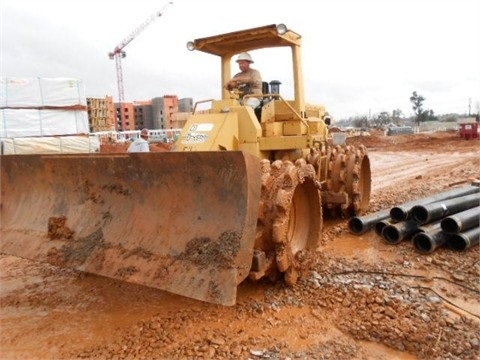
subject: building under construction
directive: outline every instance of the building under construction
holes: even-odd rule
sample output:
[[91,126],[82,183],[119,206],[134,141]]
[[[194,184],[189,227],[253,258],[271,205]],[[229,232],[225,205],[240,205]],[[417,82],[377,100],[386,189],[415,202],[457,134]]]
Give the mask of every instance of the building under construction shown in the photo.
[[181,115],[191,113],[193,109],[193,98],[188,98],[178,99],[177,95],[166,95],[162,97],[156,97],[150,100],[118,103],[114,103],[111,95],[104,98],[87,98],[87,106],[90,129],[90,133],[109,131],[126,131],[139,130],[144,128],[160,130],[164,130],[183,127],[187,116]]

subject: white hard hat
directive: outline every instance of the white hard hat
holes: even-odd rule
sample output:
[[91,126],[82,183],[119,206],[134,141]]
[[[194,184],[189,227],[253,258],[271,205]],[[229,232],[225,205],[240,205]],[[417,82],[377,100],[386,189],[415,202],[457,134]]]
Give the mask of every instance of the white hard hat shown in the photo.
[[249,53],[245,52],[244,53],[240,53],[237,58],[236,62],[238,63],[240,61],[248,61],[250,63],[254,63],[254,60],[253,62],[252,58]]

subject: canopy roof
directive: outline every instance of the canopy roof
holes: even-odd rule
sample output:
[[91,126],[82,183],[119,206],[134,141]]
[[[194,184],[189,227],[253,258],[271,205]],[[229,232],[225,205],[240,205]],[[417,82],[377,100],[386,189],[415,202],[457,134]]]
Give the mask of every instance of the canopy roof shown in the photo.
[[300,46],[301,42],[301,36],[293,31],[288,30],[283,34],[279,34],[276,23],[271,25],[242,30],[194,40],[195,50],[201,51],[222,57],[231,56],[238,53],[265,48],[289,46]]

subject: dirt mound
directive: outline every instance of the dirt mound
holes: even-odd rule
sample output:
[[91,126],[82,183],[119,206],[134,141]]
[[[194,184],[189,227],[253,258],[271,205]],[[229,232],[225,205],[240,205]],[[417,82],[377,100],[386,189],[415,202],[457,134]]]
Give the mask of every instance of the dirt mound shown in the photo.
[[477,138],[468,140],[462,139],[457,131],[409,134],[402,134],[389,136],[385,135],[383,131],[374,130],[363,135],[347,137],[347,144],[356,145],[362,144],[371,150],[400,151],[422,151],[429,150],[445,152],[454,151],[471,151],[476,148],[480,150],[480,142]]

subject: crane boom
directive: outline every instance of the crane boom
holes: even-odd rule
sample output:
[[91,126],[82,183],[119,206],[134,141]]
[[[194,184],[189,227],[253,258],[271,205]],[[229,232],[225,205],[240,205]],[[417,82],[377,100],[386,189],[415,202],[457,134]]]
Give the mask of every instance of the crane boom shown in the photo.
[[[173,2],[168,2],[161,10],[154,13],[116,46],[113,51],[108,54],[110,59],[115,60],[116,68],[117,81],[118,93],[118,101],[121,105],[124,101],[123,73],[121,59],[126,57],[126,53],[123,49],[145,29],[149,25],[157,18],[163,15],[164,11],[168,5],[173,4]],[[123,112],[121,109],[121,121],[123,127]]]

